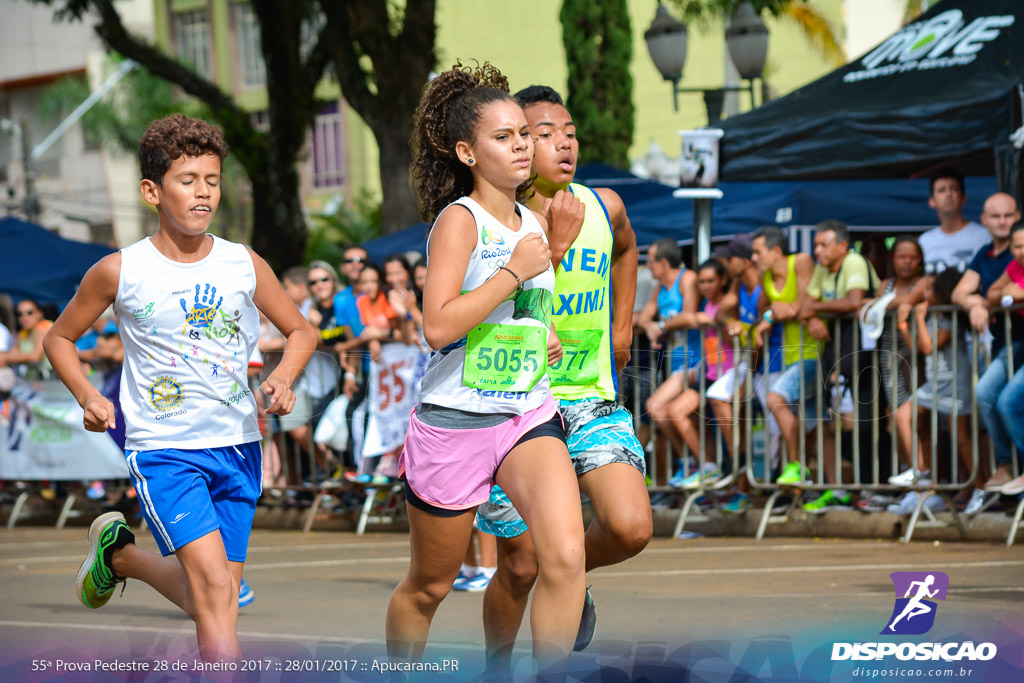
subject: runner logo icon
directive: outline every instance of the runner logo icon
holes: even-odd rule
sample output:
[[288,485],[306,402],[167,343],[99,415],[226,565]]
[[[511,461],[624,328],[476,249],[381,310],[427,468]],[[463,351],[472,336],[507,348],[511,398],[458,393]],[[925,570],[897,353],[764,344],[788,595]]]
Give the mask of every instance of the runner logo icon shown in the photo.
[[949,578],[945,573],[936,571],[926,572],[894,572],[890,576],[894,586],[896,598],[892,614],[881,634],[918,635],[927,633],[934,624],[937,607],[936,600],[945,600],[949,584]]

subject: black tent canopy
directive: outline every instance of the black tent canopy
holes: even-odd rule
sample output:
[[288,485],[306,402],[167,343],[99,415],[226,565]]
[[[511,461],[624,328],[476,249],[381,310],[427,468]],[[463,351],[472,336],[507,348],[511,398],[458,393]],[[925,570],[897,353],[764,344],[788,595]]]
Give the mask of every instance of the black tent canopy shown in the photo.
[[725,121],[720,175],[723,180],[768,180],[822,178],[905,177],[925,174],[941,164],[952,163],[968,174],[996,175],[999,188],[1020,195],[1022,154],[1010,141],[1010,135],[1020,126],[1024,76],[1024,0],[944,0],[864,56],[776,101]]

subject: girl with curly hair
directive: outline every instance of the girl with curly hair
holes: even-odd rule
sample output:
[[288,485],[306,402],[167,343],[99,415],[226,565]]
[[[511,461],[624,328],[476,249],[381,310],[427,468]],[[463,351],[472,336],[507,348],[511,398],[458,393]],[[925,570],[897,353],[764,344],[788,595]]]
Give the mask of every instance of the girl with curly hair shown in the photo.
[[525,114],[509,96],[507,80],[489,63],[474,69],[457,64],[427,85],[417,110],[414,125],[412,175],[425,220],[433,221],[428,242],[428,270],[423,302],[423,333],[434,352],[423,377],[420,402],[412,416],[402,459],[410,521],[411,567],[392,595],[387,614],[388,651],[393,657],[421,658],[434,612],[451,588],[470,540],[476,507],[487,500],[493,483],[500,484],[533,532],[540,570],[530,614],[534,656],[542,668],[567,656],[576,637],[585,594],[583,525],[575,474],[564,441],[564,432],[544,366],[561,358],[561,348],[550,321],[555,280],[542,217],[517,202],[530,185],[533,149]]

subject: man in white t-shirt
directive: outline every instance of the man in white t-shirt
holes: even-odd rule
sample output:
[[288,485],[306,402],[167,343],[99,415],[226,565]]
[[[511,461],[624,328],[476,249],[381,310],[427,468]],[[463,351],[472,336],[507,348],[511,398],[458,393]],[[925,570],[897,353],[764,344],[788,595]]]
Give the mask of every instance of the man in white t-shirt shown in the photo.
[[962,272],[966,270],[979,247],[989,242],[991,238],[986,228],[975,222],[966,220],[963,215],[963,207],[966,201],[963,174],[951,165],[937,170],[930,178],[931,195],[928,201],[930,207],[936,211],[940,222],[939,226],[923,233],[918,239],[924,255],[925,269],[926,274],[935,274],[947,268],[955,268]]

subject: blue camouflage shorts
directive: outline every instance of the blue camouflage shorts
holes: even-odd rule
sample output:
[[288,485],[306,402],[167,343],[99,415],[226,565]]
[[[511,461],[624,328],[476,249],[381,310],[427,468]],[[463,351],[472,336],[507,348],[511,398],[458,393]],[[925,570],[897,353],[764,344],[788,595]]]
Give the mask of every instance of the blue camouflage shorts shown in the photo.
[[[613,402],[599,399],[582,399],[573,401],[560,401],[560,411],[565,425],[567,445],[577,477],[611,463],[627,463],[646,476],[646,465],[642,448],[633,431],[633,420],[629,411]],[[527,525],[502,489],[496,485],[492,488],[489,500],[478,507],[475,526],[485,533],[504,538],[516,537],[527,531]]]

